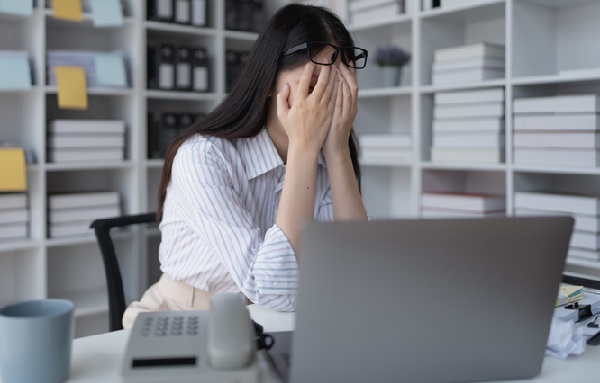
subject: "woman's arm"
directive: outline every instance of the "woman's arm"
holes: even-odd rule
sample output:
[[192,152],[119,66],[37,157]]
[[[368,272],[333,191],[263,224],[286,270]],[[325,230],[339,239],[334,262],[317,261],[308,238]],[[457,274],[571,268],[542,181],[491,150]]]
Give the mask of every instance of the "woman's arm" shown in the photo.
[[358,183],[353,169],[348,142],[350,137],[351,128],[358,110],[357,103],[358,87],[354,70],[341,63],[340,68],[340,74],[337,84],[338,89],[334,114],[331,127],[323,148],[330,179],[334,220],[364,220],[368,219],[361,197]]

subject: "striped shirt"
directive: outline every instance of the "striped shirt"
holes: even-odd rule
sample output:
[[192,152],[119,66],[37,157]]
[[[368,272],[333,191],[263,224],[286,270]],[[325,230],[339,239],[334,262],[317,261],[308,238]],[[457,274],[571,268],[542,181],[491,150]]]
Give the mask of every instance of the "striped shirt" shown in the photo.
[[[293,249],[284,233],[275,223],[286,167],[264,128],[256,137],[232,140],[196,135],[181,145],[173,161],[171,180],[168,187],[160,228],[162,237],[159,252],[161,270],[175,280],[181,280],[197,288],[211,292],[241,292],[253,302],[282,311],[295,311],[298,280],[298,267]],[[323,156],[319,155],[317,169],[314,213],[316,221],[333,221],[333,216],[329,179]]]

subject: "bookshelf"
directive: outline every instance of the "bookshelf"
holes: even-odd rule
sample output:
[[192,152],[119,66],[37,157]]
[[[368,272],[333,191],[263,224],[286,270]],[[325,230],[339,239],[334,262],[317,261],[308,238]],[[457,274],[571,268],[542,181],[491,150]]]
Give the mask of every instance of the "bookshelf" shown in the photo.
[[[600,55],[593,37],[599,33],[600,0],[475,0],[461,5],[442,7],[430,10],[421,10],[421,0],[407,0],[412,10],[409,14],[390,15],[371,21],[349,26],[358,45],[370,51],[369,67],[359,72],[359,111],[355,125],[357,134],[411,132],[413,141],[413,156],[411,161],[399,163],[383,158],[374,163],[363,163],[363,196],[370,215],[376,218],[421,217],[421,193],[426,192],[483,192],[504,194],[506,201],[506,214],[514,215],[514,192],[544,190],[553,192],[594,194],[600,185],[600,167],[586,167],[515,164],[513,160],[513,98],[548,96],[576,93],[600,93]],[[505,95],[505,161],[501,163],[435,162],[431,160],[433,110],[435,95],[440,92],[482,90],[502,87]],[[469,44],[484,41],[505,45],[505,77],[475,82],[432,85],[432,63],[435,50]],[[411,63],[404,69],[400,85],[395,87],[381,87],[375,62],[377,48],[388,44],[398,45],[412,53]],[[570,258],[566,270],[568,274],[600,280],[600,261]],[[343,19],[350,20],[351,0],[338,0],[338,10]]]
[[[225,1],[207,0],[207,23],[205,28],[147,20],[147,2],[140,0],[122,0],[125,6],[124,23],[120,27],[94,28],[92,14],[85,14],[81,23],[55,20],[50,9],[44,9],[44,1],[37,1],[31,16],[18,16],[0,13],[0,50],[23,50],[27,52],[32,66],[33,87],[27,90],[11,91],[0,90],[0,139],[34,150],[36,161],[27,168],[30,213],[30,239],[0,242],[0,305],[28,299],[65,298],[75,301],[76,337],[105,332],[108,328],[108,307],[102,259],[93,233],[75,237],[47,238],[47,195],[51,193],[114,190],[121,194],[123,214],[132,214],[156,210],[156,193],[164,161],[148,157],[147,111],[159,110],[178,112],[206,112],[214,108],[225,96],[225,49],[249,49],[259,34],[253,32],[229,31],[225,29]],[[106,51],[121,50],[125,57],[129,86],[123,89],[88,87],[88,109],[84,111],[59,109],[57,103],[57,88],[46,84],[46,52],[51,49],[73,49]],[[54,119],[113,119],[126,121],[125,160],[70,163],[46,163],[46,122]],[[210,60],[210,93],[198,93],[154,90],[147,88],[146,45],[152,41],[164,41],[206,47]],[[266,0],[264,13],[269,14],[288,1]],[[155,244],[159,234],[157,230],[148,233],[148,240]]]

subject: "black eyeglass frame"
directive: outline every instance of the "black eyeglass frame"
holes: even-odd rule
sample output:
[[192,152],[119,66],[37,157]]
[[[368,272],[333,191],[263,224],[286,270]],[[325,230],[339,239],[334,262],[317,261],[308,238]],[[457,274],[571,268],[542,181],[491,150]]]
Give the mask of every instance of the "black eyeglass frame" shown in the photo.
[[[348,63],[344,55],[340,56],[341,60],[346,66],[357,69],[362,69],[366,67],[368,59],[368,50],[362,48],[356,47],[338,47],[330,43],[317,41],[318,42],[312,42],[310,43],[306,42],[285,50],[282,54],[282,56],[286,56],[297,52],[301,50],[306,49],[308,52],[309,57],[312,62],[319,65],[331,66],[336,60],[339,54],[342,50],[351,49],[359,50],[364,52],[364,65],[358,67],[352,64]],[[335,49],[332,55],[332,59],[330,64],[317,62],[313,59],[311,51],[309,48],[309,44],[321,44],[329,46]]]

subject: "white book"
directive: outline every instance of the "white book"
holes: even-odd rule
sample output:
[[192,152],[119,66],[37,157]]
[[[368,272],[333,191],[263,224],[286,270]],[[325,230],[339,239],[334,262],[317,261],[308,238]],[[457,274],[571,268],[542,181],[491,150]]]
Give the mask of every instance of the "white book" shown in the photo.
[[124,147],[115,147],[113,148],[93,148],[85,149],[63,148],[53,148],[47,152],[48,162],[56,163],[88,161],[122,161],[124,158]]
[[600,149],[573,149],[551,148],[514,148],[514,163],[522,165],[551,165],[570,166],[593,167],[600,166]]
[[493,131],[489,132],[461,132],[457,133],[453,132],[434,132],[432,139],[432,146],[440,148],[503,148],[505,144],[505,137],[503,132]]
[[499,119],[504,116],[505,108],[503,103],[489,103],[485,104],[476,104],[454,105],[450,106],[446,105],[434,105],[434,119],[455,119],[478,118],[486,117]]
[[21,224],[0,225],[0,240],[17,239],[24,239],[28,237],[28,224],[24,223],[19,223]]
[[443,163],[452,162],[459,162],[497,164],[504,162],[505,155],[504,157],[505,150],[497,148],[443,148],[431,147],[431,161]]
[[[391,3],[395,3],[402,2],[402,0],[348,0],[348,9],[350,12],[354,12],[366,9],[383,5],[387,5]],[[413,0],[406,0],[411,1]]]
[[592,233],[576,231],[573,231],[572,238],[571,236],[570,246],[583,249],[596,251],[600,249],[600,234],[596,233]]
[[451,120],[434,120],[432,125],[434,134],[441,132],[461,132],[465,131],[467,132],[471,131],[475,132],[480,131],[494,131],[498,132],[504,130],[504,120],[500,118],[477,118],[479,119]]
[[423,218],[480,218],[499,217],[503,217],[507,215],[504,211],[490,212],[469,211],[453,210],[443,209],[423,208],[421,212]]
[[360,146],[362,148],[370,147],[377,148],[402,148],[411,147],[412,142],[410,134],[363,134],[358,137]]
[[504,69],[490,68],[492,67],[478,68],[473,69],[457,70],[450,72],[434,72],[432,75],[432,84],[437,85],[463,83],[478,82],[491,79],[503,78],[505,75]]
[[0,211],[4,209],[14,209],[25,208],[28,206],[27,201],[27,193],[0,193]]
[[359,11],[355,12],[351,12],[349,16],[351,24],[357,24],[368,23],[376,20],[388,18],[404,13],[404,5],[398,2],[394,2],[376,7],[373,7]]
[[600,252],[598,251],[582,249],[574,247],[570,247],[568,251],[568,254],[569,258],[574,257],[580,258],[584,260],[587,260],[596,261],[600,260]]
[[16,209],[12,209],[0,210],[0,225],[13,224],[20,224],[29,222],[29,210],[26,208],[18,208]]
[[582,215],[575,215],[564,212],[559,212],[547,210],[524,209],[520,208],[515,210],[515,216],[554,216],[558,215],[571,216],[575,219],[575,223],[574,230],[582,231],[587,232],[600,233],[600,217],[596,216]]
[[73,236],[83,236],[87,234],[93,235],[93,230],[90,226],[91,222],[88,220],[81,221],[77,221],[60,224],[52,224],[48,226],[48,238],[55,238]]
[[531,192],[515,192],[514,204],[516,209],[526,209],[547,210],[560,212],[564,212],[572,214],[593,215],[600,215],[600,198],[590,195],[561,194],[557,193]]
[[48,137],[48,146],[51,148],[74,148],[78,149],[87,148],[99,148],[106,147],[110,148],[117,147],[124,147],[125,140],[123,135],[105,135],[71,136],[61,135],[59,136],[52,136]]
[[412,149],[408,148],[367,148],[365,149],[361,149],[360,153],[360,157],[362,161],[370,163],[382,163],[386,162],[403,163],[412,160]]
[[538,130],[551,131],[555,130],[570,131],[595,131],[600,130],[600,122],[599,115],[595,113],[581,113],[577,114],[543,114],[521,115],[515,115],[513,127],[515,131],[522,130]]
[[116,191],[107,191],[105,192],[92,192],[70,193],[52,194],[48,196],[48,206],[49,210],[67,209],[87,207],[102,206],[120,204],[120,194]]
[[48,127],[48,133],[53,134],[68,134],[79,133],[83,134],[100,133],[125,134],[125,125],[124,121],[118,120],[54,120],[49,122]]
[[88,208],[84,208],[62,209],[49,211],[48,216],[48,221],[50,224],[89,220],[90,223],[96,219],[117,217],[121,215],[121,210],[119,205],[108,205],[106,206],[100,206]]
[[472,91],[448,92],[439,92],[434,94],[434,104],[438,105],[455,104],[491,103],[500,103],[504,102],[504,88],[490,88],[488,89]]
[[451,70],[470,69],[486,67],[491,68],[498,68],[505,69],[505,58],[487,57],[475,57],[473,58],[454,60],[450,60],[439,62],[434,62],[432,68],[434,72],[442,73],[445,71]]
[[514,100],[514,113],[596,113],[600,112],[600,98],[594,94],[582,94],[580,95],[567,95],[544,97],[539,97],[519,98]]
[[594,149],[599,148],[600,144],[600,133],[592,131],[584,132],[575,131],[569,132],[548,132],[540,131],[536,132],[524,131],[518,131],[514,133],[513,143],[515,148],[571,148]]
[[439,49],[435,50],[434,57],[435,62],[439,62],[449,60],[465,59],[481,57],[490,57],[505,58],[505,49],[504,45],[486,42],[478,43],[470,44],[456,47]]
[[430,209],[438,209],[457,210],[469,212],[492,212],[504,211],[505,207],[505,196],[500,194],[481,193],[447,192],[440,193],[436,192],[426,192],[422,194],[422,207]]

